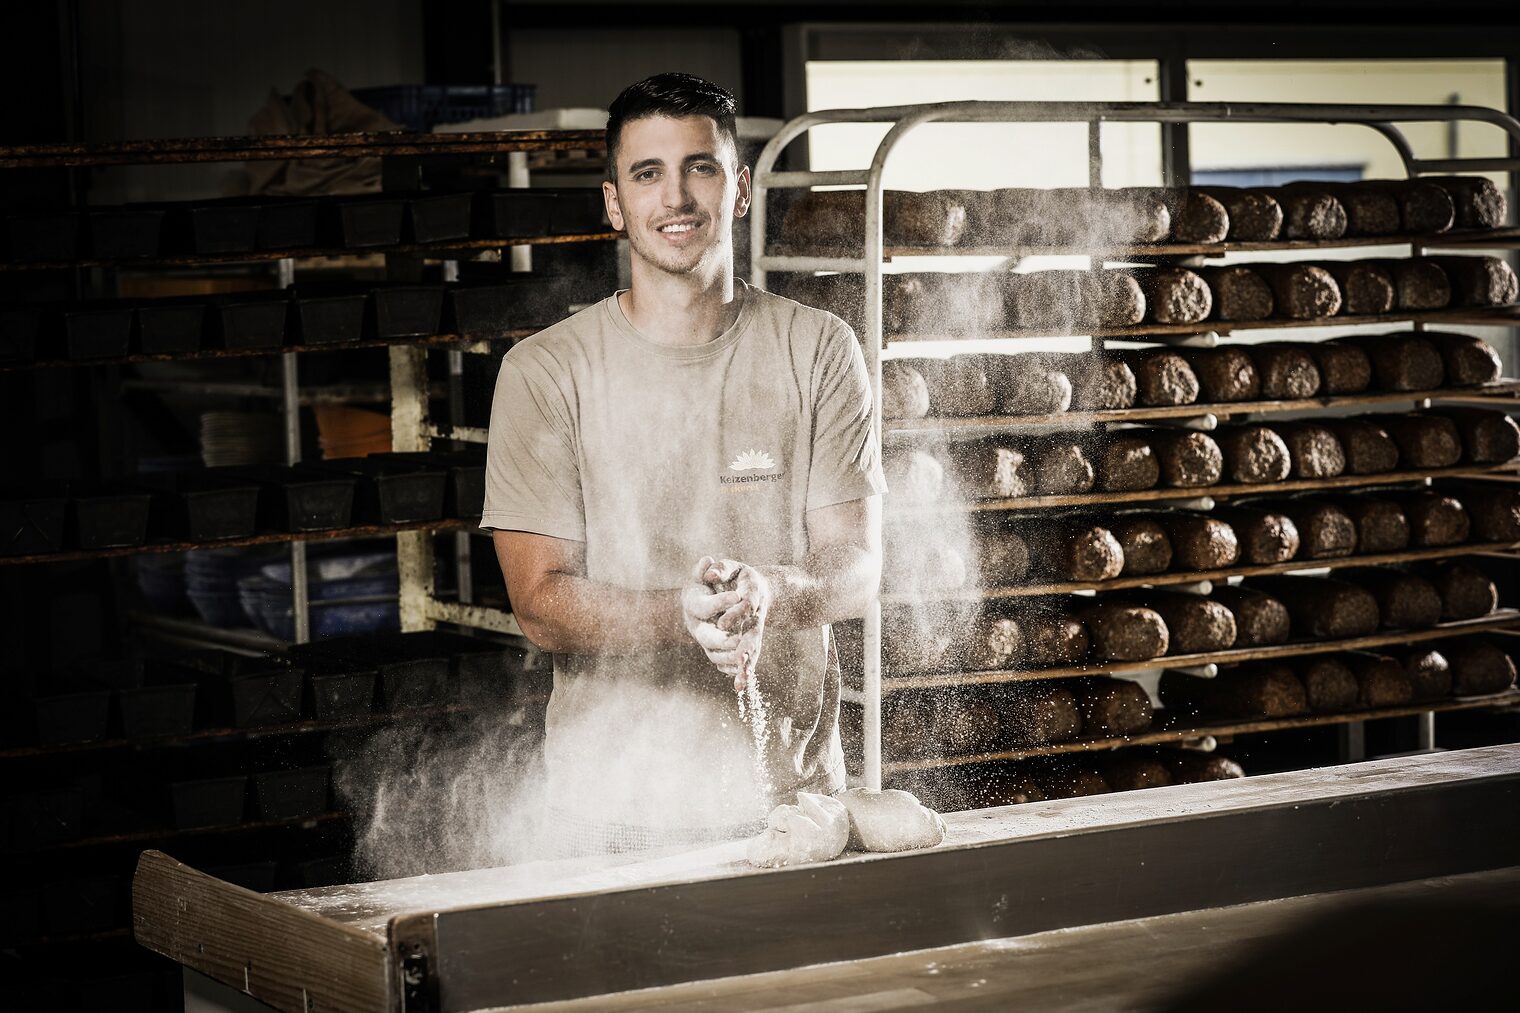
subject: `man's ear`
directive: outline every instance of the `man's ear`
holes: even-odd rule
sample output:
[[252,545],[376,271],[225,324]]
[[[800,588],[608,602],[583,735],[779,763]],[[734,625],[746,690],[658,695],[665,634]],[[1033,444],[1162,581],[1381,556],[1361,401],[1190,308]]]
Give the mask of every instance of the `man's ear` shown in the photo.
[[742,218],[747,214],[751,200],[751,171],[749,166],[745,165],[740,168],[737,178],[737,190],[734,211],[735,218]]
[[624,222],[618,199],[616,184],[603,180],[602,187],[604,202],[609,222],[615,231],[624,231]]

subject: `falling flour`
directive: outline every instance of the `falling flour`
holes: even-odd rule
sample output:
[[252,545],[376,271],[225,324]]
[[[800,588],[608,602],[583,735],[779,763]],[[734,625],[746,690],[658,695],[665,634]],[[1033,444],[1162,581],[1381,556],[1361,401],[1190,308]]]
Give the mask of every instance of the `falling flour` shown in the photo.
[[774,787],[771,781],[766,756],[770,733],[766,703],[758,685],[758,680],[753,672],[736,695],[740,718],[749,725],[754,751],[753,759],[757,786],[766,797],[774,795]]

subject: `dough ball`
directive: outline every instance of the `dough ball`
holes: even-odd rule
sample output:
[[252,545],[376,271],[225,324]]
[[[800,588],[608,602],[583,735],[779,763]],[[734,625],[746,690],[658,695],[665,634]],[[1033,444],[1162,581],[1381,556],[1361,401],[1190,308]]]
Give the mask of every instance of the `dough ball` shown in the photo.
[[939,814],[921,804],[913,794],[903,790],[891,789],[881,791],[859,788],[846,791],[837,796],[849,813],[850,843],[853,848],[877,852],[896,852],[936,846],[943,841],[947,829]]
[[851,817],[844,804],[835,797],[799,791],[797,805],[779,805],[769,813],[766,830],[750,840],[746,852],[746,858],[751,865],[769,868],[828,861],[840,856],[850,839]]

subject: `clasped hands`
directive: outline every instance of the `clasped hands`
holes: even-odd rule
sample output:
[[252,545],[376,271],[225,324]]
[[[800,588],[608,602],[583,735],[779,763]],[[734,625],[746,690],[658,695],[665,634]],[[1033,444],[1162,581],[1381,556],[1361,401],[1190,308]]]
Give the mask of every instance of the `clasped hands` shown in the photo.
[[737,561],[703,556],[694,569],[691,581],[681,591],[680,599],[685,626],[711,662],[723,673],[733,678],[735,691],[743,690],[755,672],[761,651],[765,622],[773,594],[770,582],[757,568]]

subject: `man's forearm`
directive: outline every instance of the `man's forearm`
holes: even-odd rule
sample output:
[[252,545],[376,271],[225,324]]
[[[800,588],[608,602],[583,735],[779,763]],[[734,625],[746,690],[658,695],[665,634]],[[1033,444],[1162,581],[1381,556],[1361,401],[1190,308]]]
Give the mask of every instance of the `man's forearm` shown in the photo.
[[806,629],[862,616],[878,589],[881,563],[879,554],[855,545],[835,545],[810,553],[801,565],[763,566],[758,569],[770,581],[773,598],[766,625],[770,629]]
[[556,653],[624,653],[690,642],[681,617],[678,590],[637,591],[565,573],[546,573],[530,594],[522,596],[524,604],[514,603],[514,612],[528,639],[541,649]]

